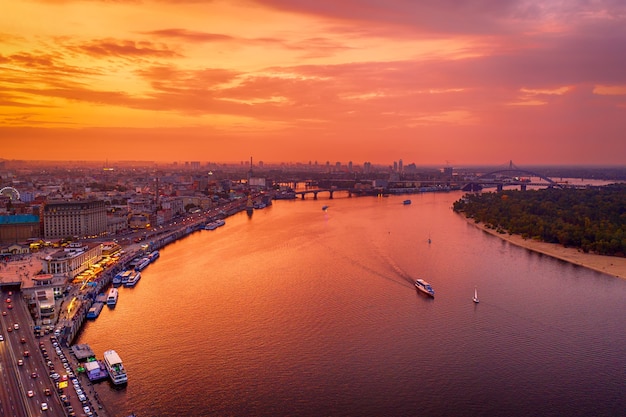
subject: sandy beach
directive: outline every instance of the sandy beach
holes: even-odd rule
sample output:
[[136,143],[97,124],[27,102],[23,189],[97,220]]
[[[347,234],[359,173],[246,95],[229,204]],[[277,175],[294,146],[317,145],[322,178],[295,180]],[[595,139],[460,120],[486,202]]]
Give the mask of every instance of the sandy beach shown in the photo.
[[[469,223],[482,230],[488,233],[513,244],[530,250],[603,273],[624,279],[626,279],[626,258],[585,253],[578,249],[574,248],[566,248],[561,245],[532,240],[533,239],[525,239],[518,235],[511,235],[507,233],[501,234],[492,229],[487,228],[483,223],[475,223],[473,219],[465,218]],[[461,216],[465,217],[462,213]]]

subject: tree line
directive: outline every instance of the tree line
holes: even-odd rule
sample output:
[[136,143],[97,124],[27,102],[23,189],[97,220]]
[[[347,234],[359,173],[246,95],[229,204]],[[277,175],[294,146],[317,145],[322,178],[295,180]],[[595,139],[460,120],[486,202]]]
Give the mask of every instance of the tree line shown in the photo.
[[579,248],[585,252],[624,257],[626,253],[626,184],[611,184],[611,185],[581,189],[567,188],[563,189],[551,188],[536,190],[509,190],[476,194],[467,194],[453,204],[453,209],[478,223],[482,223],[500,233],[516,234],[526,238],[561,244],[566,247]]

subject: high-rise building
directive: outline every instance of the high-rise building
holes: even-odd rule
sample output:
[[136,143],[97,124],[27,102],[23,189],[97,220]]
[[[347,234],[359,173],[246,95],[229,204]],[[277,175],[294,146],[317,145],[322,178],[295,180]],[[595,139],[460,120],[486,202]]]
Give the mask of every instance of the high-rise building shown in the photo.
[[86,238],[84,237],[103,235],[107,230],[107,226],[106,207],[104,201],[96,200],[83,200],[79,201],[53,201],[49,202],[44,206],[43,215],[44,237],[48,239],[71,237]]

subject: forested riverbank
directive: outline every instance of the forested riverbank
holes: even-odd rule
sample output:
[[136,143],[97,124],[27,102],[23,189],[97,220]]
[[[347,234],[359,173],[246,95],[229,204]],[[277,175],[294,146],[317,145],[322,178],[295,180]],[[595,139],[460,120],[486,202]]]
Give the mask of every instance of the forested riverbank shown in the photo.
[[611,184],[611,185],[581,189],[561,189],[553,188],[523,191],[517,190],[509,190],[493,193],[468,194],[453,204],[453,209],[478,223],[484,223],[486,228],[495,230],[499,234],[519,235],[524,239],[560,244],[566,247],[579,249],[586,253],[624,257],[626,253],[626,184]]

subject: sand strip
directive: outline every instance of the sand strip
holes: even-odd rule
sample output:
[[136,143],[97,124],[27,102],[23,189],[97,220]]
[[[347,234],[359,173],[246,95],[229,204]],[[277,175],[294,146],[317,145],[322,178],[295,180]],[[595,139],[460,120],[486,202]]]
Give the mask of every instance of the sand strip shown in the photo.
[[[559,244],[548,243],[529,239],[525,239],[518,235],[511,235],[507,233],[501,234],[492,229],[487,228],[483,223],[475,223],[473,219],[466,218],[469,223],[482,230],[488,233],[515,245],[565,261],[603,273],[621,278],[626,279],[626,258],[585,253],[581,250],[574,248],[567,248]],[[460,215],[465,218],[462,213]]]

